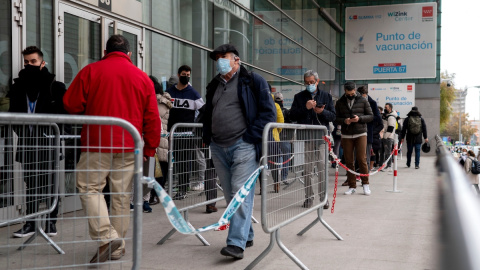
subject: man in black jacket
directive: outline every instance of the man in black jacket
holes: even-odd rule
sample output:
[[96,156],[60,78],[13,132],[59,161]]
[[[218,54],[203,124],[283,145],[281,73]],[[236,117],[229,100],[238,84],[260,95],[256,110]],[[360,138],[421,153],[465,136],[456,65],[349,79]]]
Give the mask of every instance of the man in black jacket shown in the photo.
[[[290,112],[291,121],[295,121],[299,124],[318,125],[322,125],[328,128],[330,122],[335,121],[335,109],[333,105],[332,96],[328,93],[320,90],[318,86],[320,81],[318,73],[312,70],[308,70],[304,75],[304,82],[306,86],[306,90],[296,94]],[[305,141],[305,163],[304,170],[305,192],[305,201],[302,207],[309,208],[313,205],[314,193],[311,179],[314,175],[314,165],[316,164],[318,172],[320,172],[328,158],[321,155],[325,152],[325,145],[322,138],[312,139],[309,134],[304,135],[309,136]],[[321,202],[325,199],[326,183],[322,173],[318,173],[318,183],[314,184],[318,186],[318,190]],[[328,200],[324,208],[328,209]]]
[[407,149],[407,167],[410,167],[411,161],[411,156],[413,151],[413,147],[415,147],[415,169],[419,169],[420,155],[420,150],[422,142],[422,133],[425,142],[428,142],[427,131],[426,125],[424,119],[420,116],[422,116],[417,107],[412,107],[412,110],[407,114],[407,118],[403,122],[403,128],[401,133],[400,140],[401,142],[406,135]]
[[[24,68],[19,73],[19,78],[14,79],[14,83],[10,91],[10,105],[9,112],[41,114],[67,114],[63,107],[63,99],[66,89],[64,84],[55,80],[55,75],[49,72],[45,64],[41,50],[34,46],[29,46],[22,52],[24,60]],[[39,204],[44,198],[38,195],[45,192],[51,193],[55,193],[52,173],[54,161],[52,139],[46,138],[43,134],[52,134],[50,126],[23,126],[15,130],[19,138],[16,156],[16,161],[22,163],[24,171],[23,174],[26,185],[26,215],[38,213]],[[47,221],[45,231],[49,236],[54,236],[58,233],[55,226],[58,212],[58,203],[57,206],[47,217]],[[14,237],[26,237],[35,234],[35,219],[29,219],[25,225],[19,230],[13,233]],[[53,201],[53,198],[48,198],[48,201]],[[46,186],[48,190],[44,190]]]
[[[347,167],[351,170],[355,171],[354,164],[354,153],[356,153],[356,158],[360,168],[360,173],[364,174],[368,174],[368,169],[366,157],[367,137],[367,124],[373,120],[373,113],[370,105],[367,100],[361,96],[356,94],[355,84],[352,82],[347,82],[344,86],[345,94],[337,101],[335,109],[337,114],[335,122],[341,125],[341,129],[342,137],[341,141],[344,151],[344,155]],[[349,189],[343,194],[350,195],[356,192],[356,177],[352,173],[348,172],[347,177]],[[365,196],[370,195],[369,182],[368,176],[361,176]]]

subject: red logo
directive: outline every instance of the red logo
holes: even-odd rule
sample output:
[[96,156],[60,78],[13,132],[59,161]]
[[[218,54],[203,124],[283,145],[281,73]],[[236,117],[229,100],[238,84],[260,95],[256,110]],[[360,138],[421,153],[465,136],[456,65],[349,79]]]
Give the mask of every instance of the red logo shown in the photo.
[[412,91],[413,90],[413,86],[411,85],[407,85],[407,91]]
[[425,6],[423,7],[422,8],[422,17],[433,17],[433,6]]
[[357,18],[357,15],[354,15],[353,18],[355,20],[357,20],[358,16]]

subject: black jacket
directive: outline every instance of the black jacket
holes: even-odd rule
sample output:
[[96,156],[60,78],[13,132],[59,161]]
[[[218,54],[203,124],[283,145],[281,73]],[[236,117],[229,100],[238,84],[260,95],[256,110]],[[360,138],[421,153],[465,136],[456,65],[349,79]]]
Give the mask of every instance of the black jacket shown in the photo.
[[335,121],[336,114],[331,95],[317,88],[317,92],[313,98],[317,103],[317,105],[325,105],[324,111],[320,114],[315,113],[314,109],[307,110],[306,105],[307,101],[312,99],[311,93],[307,90],[298,93],[294,96],[294,100],[290,110],[290,119],[297,122],[298,124],[321,125],[325,125],[328,130],[329,122]]
[[[370,96],[366,96],[368,97],[368,101],[372,110],[374,117],[372,122],[367,123],[367,143],[371,143],[373,144],[374,139],[374,135],[377,134],[378,136],[379,132],[383,129],[383,122],[382,117],[378,109],[377,103]],[[375,130],[379,130],[380,131],[375,131]]]
[[[424,139],[428,138],[426,125],[424,119],[418,113],[414,112],[409,112],[403,122],[403,126],[400,138],[400,140],[404,139],[406,136],[406,140],[407,144],[422,144],[422,133],[423,135],[423,139]],[[408,132],[408,128],[409,118],[412,117],[419,117],[421,118],[422,130],[423,131],[418,134],[412,134]]]
[[[37,114],[68,114],[63,107],[63,97],[66,91],[65,85],[61,82],[55,81],[55,75],[50,73],[46,67],[42,67],[41,75],[39,80],[33,83],[39,90],[34,113]],[[42,153],[42,146],[48,146],[53,143],[53,139],[49,139],[44,135],[54,135],[53,130],[48,126],[41,125],[30,128],[27,124],[26,126],[15,126],[14,129],[19,138],[18,144],[19,148],[17,152],[16,161],[21,162],[25,158],[22,153],[38,153],[39,158],[51,159],[50,147],[45,148]],[[27,89],[32,85],[31,79],[24,76],[21,70],[18,78],[14,79],[14,84],[9,92],[10,100],[10,105],[9,112],[16,113],[28,113]],[[33,146],[35,151],[27,149]],[[60,131],[64,128],[59,125]],[[50,149],[48,152],[46,149]]]
[[[341,131],[342,135],[355,135],[365,133],[367,133],[367,123],[371,122],[374,117],[369,102],[364,98],[358,95],[355,97],[355,101],[351,109],[349,107],[347,102],[348,100],[344,94],[337,102],[335,108],[337,115],[335,122],[337,124],[341,124]],[[348,125],[344,122],[347,118],[351,118],[353,115],[357,115],[359,117],[359,121],[356,123],[352,123]]]

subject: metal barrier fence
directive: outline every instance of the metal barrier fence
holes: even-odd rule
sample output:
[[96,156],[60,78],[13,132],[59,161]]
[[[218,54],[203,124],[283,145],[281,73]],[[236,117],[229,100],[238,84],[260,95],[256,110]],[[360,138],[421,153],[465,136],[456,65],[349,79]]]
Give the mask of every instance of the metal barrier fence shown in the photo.
[[[184,215],[184,219],[188,222],[188,211],[191,209],[212,204],[220,200],[224,200],[224,196],[218,197],[218,189],[220,189],[217,183],[218,178],[214,168],[209,147],[204,145],[202,141],[202,124],[198,123],[176,123],[171,129],[169,136],[168,191],[179,211]],[[163,244],[177,231],[173,229],[158,242],[159,245]],[[195,235],[204,245],[208,246],[210,244],[199,234]]]
[[[275,240],[284,253],[285,252],[302,270],[308,268],[286,248],[280,240],[279,231],[282,227],[312,212],[317,210],[317,218],[297,235],[303,235],[319,221],[338,239],[343,240],[322,218],[323,208],[327,201],[328,193],[328,148],[323,138],[327,133],[327,129],[323,126],[270,123],[265,128],[263,134],[263,152],[262,163],[270,168],[270,176],[263,172],[261,183],[261,202],[262,224],[263,230],[271,235],[270,245],[246,268],[251,269],[267,255],[273,247]],[[289,189],[281,188],[282,184]],[[303,174],[299,177],[299,172]]]
[[440,198],[441,216],[441,238],[443,242],[442,259],[442,269],[480,269],[480,256],[478,256],[480,249],[480,207],[478,199],[478,195],[473,194],[470,182],[462,168],[445,147],[440,137],[436,135],[437,158],[438,178]]
[[[87,268],[106,266],[118,268],[123,267],[139,269],[141,257],[142,211],[142,196],[138,194],[142,189],[143,142],[135,127],[122,119],[106,117],[73,116],[0,113],[0,154],[1,158],[0,175],[1,212],[0,229],[0,264],[3,269],[36,269]],[[112,259],[100,264],[94,257],[99,246],[106,244],[113,238],[120,239],[112,242]],[[129,204],[132,193],[129,189],[133,180],[135,187],[135,210],[133,214],[133,228],[131,236],[126,237],[131,217]],[[80,130],[89,147],[82,147],[77,139]],[[123,142],[121,146],[105,143],[115,137]],[[102,147],[93,147],[95,138],[102,138]],[[49,245],[53,246],[57,252],[53,252]],[[24,237],[30,237],[24,244]],[[45,241],[35,236],[42,236]],[[80,197],[83,204],[78,203]]]

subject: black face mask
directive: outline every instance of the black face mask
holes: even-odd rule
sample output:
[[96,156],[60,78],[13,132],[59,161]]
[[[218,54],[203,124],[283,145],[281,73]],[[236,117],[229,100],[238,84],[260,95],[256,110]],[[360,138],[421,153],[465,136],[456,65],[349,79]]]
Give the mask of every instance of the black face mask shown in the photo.
[[38,79],[38,78],[40,75],[41,69],[40,71],[40,66],[26,65],[25,65],[22,73],[29,79]]
[[180,83],[184,84],[182,85],[187,85],[189,82],[190,77],[186,76],[180,76],[179,79]]
[[346,95],[346,97],[350,100],[356,99],[354,98],[357,96],[354,95]]

